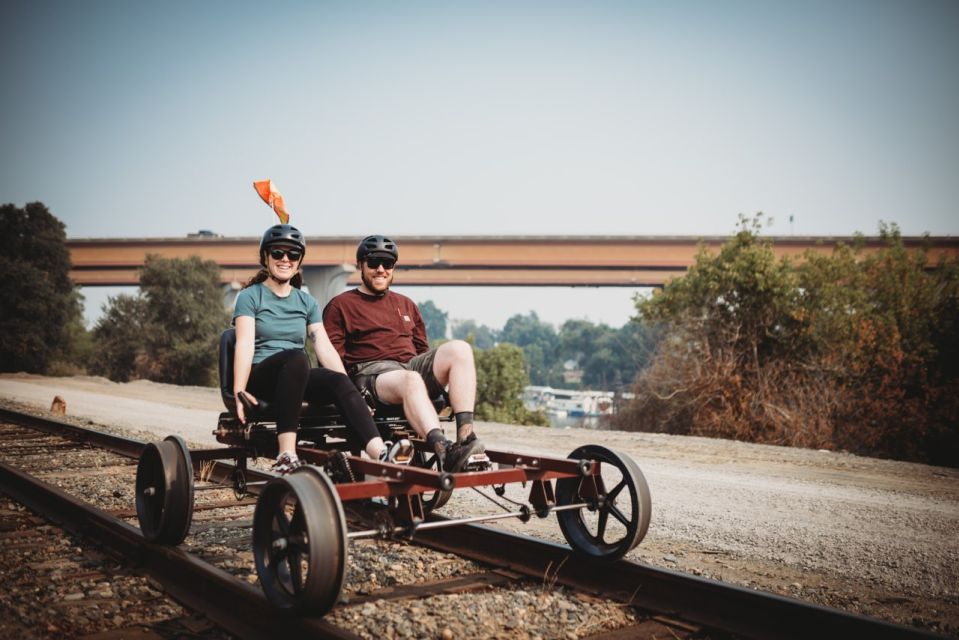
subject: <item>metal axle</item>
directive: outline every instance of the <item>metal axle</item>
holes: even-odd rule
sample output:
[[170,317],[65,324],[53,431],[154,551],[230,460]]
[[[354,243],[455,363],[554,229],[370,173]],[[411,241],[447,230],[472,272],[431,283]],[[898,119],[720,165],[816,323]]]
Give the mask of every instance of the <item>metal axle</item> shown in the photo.
[[[532,511],[528,509],[523,510],[492,515],[470,517],[453,520],[427,522],[410,526],[397,526],[390,529],[385,528],[348,532],[347,537],[352,540],[376,537],[387,537],[391,535],[408,534],[412,535],[416,532],[451,527],[466,524],[486,522],[511,518],[516,518],[527,521]],[[555,512],[579,509],[590,506],[586,503],[579,503],[549,508],[549,512]]]

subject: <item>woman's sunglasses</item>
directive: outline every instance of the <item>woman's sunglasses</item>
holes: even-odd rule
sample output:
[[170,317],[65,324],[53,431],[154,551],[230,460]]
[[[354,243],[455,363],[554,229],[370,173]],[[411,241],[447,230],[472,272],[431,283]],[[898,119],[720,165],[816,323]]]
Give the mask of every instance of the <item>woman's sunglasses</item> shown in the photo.
[[275,260],[280,261],[284,256],[287,256],[291,262],[297,262],[302,256],[302,252],[297,250],[286,250],[277,248],[269,250],[269,255]]
[[395,265],[395,261],[387,258],[368,258],[366,261],[367,266],[371,269],[378,269],[381,265],[384,269],[389,270],[393,269]]

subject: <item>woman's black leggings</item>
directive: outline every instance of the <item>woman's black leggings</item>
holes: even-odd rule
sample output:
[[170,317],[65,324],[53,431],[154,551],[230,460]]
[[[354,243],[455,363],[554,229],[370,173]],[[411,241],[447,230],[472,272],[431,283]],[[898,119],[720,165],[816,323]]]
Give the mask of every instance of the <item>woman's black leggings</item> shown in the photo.
[[311,368],[307,354],[301,350],[285,350],[269,357],[253,366],[246,390],[254,396],[271,402],[277,413],[277,433],[296,431],[301,407],[303,400],[320,404],[334,403],[342,414],[347,425],[359,435],[364,445],[379,435],[366,404],[349,378],[344,374],[324,368]]

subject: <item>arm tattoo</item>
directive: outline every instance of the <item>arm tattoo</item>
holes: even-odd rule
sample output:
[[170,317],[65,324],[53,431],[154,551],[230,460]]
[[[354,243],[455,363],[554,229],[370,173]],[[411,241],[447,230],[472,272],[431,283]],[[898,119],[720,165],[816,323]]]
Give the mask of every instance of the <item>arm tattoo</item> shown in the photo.
[[314,329],[314,331],[310,331],[308,334],[309,339],[315,344],[316,344],[317,338],[317,333]]

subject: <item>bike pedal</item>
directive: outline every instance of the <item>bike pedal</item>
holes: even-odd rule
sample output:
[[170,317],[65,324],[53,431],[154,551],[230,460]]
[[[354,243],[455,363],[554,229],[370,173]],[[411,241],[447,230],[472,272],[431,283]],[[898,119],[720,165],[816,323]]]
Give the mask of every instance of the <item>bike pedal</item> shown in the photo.
[[471,455],[468,459],[466,465],[464,465],[463,471],[467,471],[471,472],[476,471],[487,471],[492,469],[492,464],[488,456],[484,453]]

